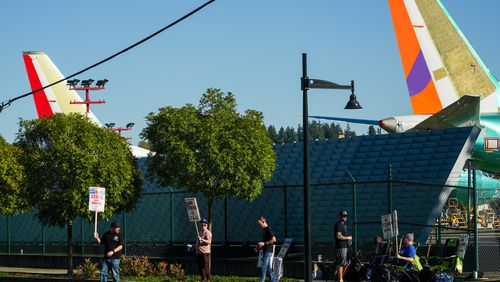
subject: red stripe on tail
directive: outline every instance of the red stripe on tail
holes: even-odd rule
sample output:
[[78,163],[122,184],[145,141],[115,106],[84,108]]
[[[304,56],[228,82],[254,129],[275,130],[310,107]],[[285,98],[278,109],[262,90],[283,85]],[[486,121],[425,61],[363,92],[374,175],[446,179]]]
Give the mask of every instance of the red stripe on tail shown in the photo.
[[[34,99],[37,112],[39,118],[45,118],[50,117],[53,113],[46,95],[44,89],[33,94]],[[39,89],[43,87],[40,80],[32,61],[31,57],[26,53],[23,57],[29,79],[30,84],[32,91]]]

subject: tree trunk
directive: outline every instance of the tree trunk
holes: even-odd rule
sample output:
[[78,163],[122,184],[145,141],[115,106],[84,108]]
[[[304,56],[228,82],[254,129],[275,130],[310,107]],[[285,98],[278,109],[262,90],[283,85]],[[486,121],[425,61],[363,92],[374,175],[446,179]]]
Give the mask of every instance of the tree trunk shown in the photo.
[[67,268],[68,272],[67,271],[68,275],[73,276],[73,254],[72,237],[73,233],[72,226],[72,222],[71,220],[68,224],[67,228],[68,228],[67,248],[68,262]]
[[213,199],[209,198],[207,203],[208,207],[208,228],[211,232],[212,230],[212,222],[213,206]]

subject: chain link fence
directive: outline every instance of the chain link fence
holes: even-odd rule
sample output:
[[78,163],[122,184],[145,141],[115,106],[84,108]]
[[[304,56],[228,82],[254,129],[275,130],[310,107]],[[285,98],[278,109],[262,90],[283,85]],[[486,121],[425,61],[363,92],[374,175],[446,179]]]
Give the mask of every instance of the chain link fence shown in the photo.
[[[464,271],[472,271],[478,263],[480,271],[500,274],[500,188],[482,186],[475,190],[474,179],[457,174],[451,181],[457,186],[391,179],[390,169],[386,179],[361,182],[356,182],[355,175],[349,183],[316,183],[311,185],[311,235],[313,246],[313,258],[321,254],[324,260],[333,259],[333,226],[337,219],[339,210],[347,210],[350,215],[347,223],[349,232],[353,235],[353,249],[361,250],[366,257],[374,250],[373,237],[382,234],[381,216],[397,209],[400,234],[413,233],[420,244],[418,252],[421,256],[442,254],[446,240],[468,234],[470,243],[464,261]],[[266,216],[280,243],[286,238],[294,238],[294,247],[291,251],[291,256],[301,257],[303,238],[303,187],[299,185],[266,186],[261,195],[252,203],[231,198],[214,201],[213,230],[215,248],[230,246],[247,250],[261,238],[261,231],[256,224],[257,216]],[[110,221],[120,222],[126,241],[126,255],[146,255],[152,257],[166,257],[177,255],[173,250],[193,242],[196,237],[195,227],[187,219],[184,197],[197,197],[202,216],[206,218],[207,204],[202,196],[181,191],[165,190],[144,193],[133,212],[115,215]],[[43,226],[33,215],[0,216],[0,254],[21,254],[64,255],[66,251],[67,230],[63,228]],[[99,255],[101,251],[92,238],[94,224],[77,218],[73,225],[74,255]],[[100,222],[99,227],[100,234],[109,229],[109,222]],[[474,228],[477,221],[477,233]],[[237,252],[241,255],[249,252]]]

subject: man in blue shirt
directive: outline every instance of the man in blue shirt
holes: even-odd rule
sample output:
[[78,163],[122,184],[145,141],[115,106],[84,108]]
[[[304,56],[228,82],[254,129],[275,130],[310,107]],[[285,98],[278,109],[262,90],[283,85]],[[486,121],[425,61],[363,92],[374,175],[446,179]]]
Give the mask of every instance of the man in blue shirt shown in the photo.
[[408,233],[405,237],[404,242],[405,240],[405,246],[401,249],[400,253],[395,256],[398,260],[398,264],[406,268],[410,268],[414,261],[414,259],[416,255],[416,249],[413,243],[414,239],[414,235],[412,233]]

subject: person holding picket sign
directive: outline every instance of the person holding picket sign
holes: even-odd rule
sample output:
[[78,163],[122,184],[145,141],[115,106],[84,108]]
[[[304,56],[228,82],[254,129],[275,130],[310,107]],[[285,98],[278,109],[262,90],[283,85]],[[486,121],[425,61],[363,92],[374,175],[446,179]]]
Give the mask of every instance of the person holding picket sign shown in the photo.
[[124,239],[122,234],[120,234],[120,227],[118,223],[114,222],[111,225],[111,230],[105,232],[101,238],[99,238],[99,234],[95,231],[94,236],[97,242],[104,245],[104,259],[102,263],[100,277],[100,282],[106,282],[109,270],[111,268],[113,279],[114,282],[120,282],[119,267],[122,254],[122,250],[124,246]]
[[202,230],[200,234],[198,234],[196,244],[197,262],[199,273],[203,282],[210,282],[211,277],[210,273],[211,263],[211,250],[212,234],[208,228],[208,221],[205,219],[201,220]]

